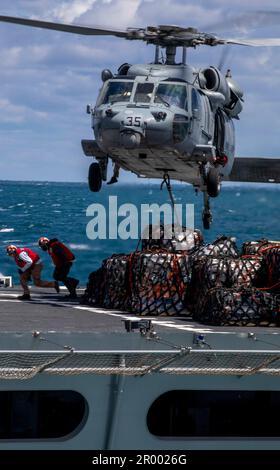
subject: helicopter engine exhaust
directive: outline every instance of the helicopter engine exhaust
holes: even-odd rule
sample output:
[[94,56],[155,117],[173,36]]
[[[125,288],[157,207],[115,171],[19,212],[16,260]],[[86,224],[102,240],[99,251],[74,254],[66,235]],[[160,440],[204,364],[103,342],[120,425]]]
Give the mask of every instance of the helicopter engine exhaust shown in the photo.
[[203,88],[209,91],[214,92],[220,93],[224,96],[225,100],[224,104],[226,105],[230,103],[230,88],[228,84],[225,76],[223,76],[221,72],[215,67],[211,66],[211,67],[205,69],[200,73],[199,78],[201,88]]

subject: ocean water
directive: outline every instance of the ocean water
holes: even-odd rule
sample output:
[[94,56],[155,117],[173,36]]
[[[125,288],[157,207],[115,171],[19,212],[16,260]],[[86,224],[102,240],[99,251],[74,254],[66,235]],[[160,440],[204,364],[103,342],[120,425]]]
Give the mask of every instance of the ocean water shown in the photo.
[[[169,199],[166,189],[160,190],[159,184],[149,183],[134,185],[124,185],[104,186],[101,192],[96,194],[90,192],[86,184],[82,183],[13,182],[0,182],[0,273],[15,276],[15,282],[18,276],[15,263],[5,255],[5,246],[10,243],[36,249],[40,252],[44,262],[44,278],[50,278],[53,270],[48,255],[36,247],[39,236],[56,237],[70,246],[77,258],[71,273],[80,279],[82,286],[86,283],[89,273],[98,268],[102,260],[114,253],[127,253],[136,249],[137,240],[106,239],[89,240],[85,231],[92,217],[86,215],[87,207],[94,203],[102,204],[106,209],[107,228],[110,216],[108,204],[109,196],[118,196],[118,205],[132,203],[140,209],[141,204],[168,203]],[[203,233],[207,242],[214,240],[219,235],[235,236],[239,245],[248,240],[256,240],[264,237],[275,240],[280,238],[279,208],[280,204],[280,185],[243,185],[223,186],[220,196],[212,202],[214,221],[210,230]],[[191,186],[180,184],[174,186],[175,201],[179,204],[194,204],[195,212],[195,226],[202,230],[201,216],[202,204],[202,194],[195,195]],[[119,222],[124,218],[118,217]]]

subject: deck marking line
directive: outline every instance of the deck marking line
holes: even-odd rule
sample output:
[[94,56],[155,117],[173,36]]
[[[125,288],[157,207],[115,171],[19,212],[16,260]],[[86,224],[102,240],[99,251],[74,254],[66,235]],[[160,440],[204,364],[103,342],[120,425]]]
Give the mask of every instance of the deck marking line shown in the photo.
[[[86,311],[90,313],[97,313],[112,316],[126,320],[130,320],[151,319],[153,322],[153,324],[170,328],[174,328],[178,330],[185,331],[211,332],[209,328],[198,327],[194,327],[189,324],[187,325],[177,325],[171,320],[165,320],[161,321],[153,319],[156,317],[138,317],[130,315],[126,315],[121,312],[115,311],[116,313],[106,311],[103,309],[85,306],[76,305],[75,303],[66,302],[58,302],[54,300],[49,300],[41,299],[35,296],[34,295],[34,300],[42,304],[48,305],[52,305],[68,307],[74,309]],[[0,293],[0,297],[17,297],[17,294],[4,294]],[[0,301],[5,302],[21,302],[20,300],[8,299],[0,299]],[[229,332],[219,332],[225,334],[229,334]],[[32,300],[30,302],[32,305]]]

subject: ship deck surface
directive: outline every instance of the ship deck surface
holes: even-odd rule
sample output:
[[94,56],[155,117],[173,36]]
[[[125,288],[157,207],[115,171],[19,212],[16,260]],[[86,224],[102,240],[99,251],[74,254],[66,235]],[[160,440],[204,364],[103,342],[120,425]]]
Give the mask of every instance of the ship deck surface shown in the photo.
[[[56,294],[49,290],[32,289],[32,301],[21,301],[17,299],[20,289],[16,288],[0,289],[0,376],[7,378],[29,377],[41,370],[42,362],[45,373],[57,373],[61,375],[77,373],[136,375],[158,370],[162,373],[185,375],[253,375],[257,374],[280,375],[280,329],[275,327],[232,326],[222,327],[205,325],[194,321],[187,315],[178,317],[170,316],[139,317],[131,313],[95,307],[81,304],[80,299],[70,302],[65,299],[63,294]],[[124,320],[132,320],[130,326],[136,327],[127,331]],[[147,322],[142,322],[142,329],[139,328],[139,320],[151,320],[151,325]]]
[[156,326],[157,330],[169,329],[181,331],[211,333],[233,333],[242,334],[252,332],[266,334],[278,334],[280,329],[275,327],[231,326],[211,326],[196,322],[188,314],[177,316],[150,316],[136,317],[133,313],[90,306],[81,304],[80,300],[83,290],[78,291],[79,298],[76,302],[64,299],[66,292],[57,294],[47,289],[32,289],[32,301],[19,301],[16,296],[23,294],[19,288],[0,289],[0,332],[32,332],[36,330],[56,332],[87,332],[106,332],[125,332],[123,320],[132,319],[151,319]]

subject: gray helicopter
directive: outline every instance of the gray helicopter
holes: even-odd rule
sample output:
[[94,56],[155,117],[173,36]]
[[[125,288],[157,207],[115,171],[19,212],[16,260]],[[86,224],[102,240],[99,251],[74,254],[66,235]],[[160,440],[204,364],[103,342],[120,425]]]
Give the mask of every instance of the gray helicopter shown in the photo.
[[[229,69],[224,76],[219,68],[212,66],[197,70],[186,63],[187,48],[203,45],[213,46],[231,44],[250,46],[280,46],[280,38],[274,38],[246,40],[220,38],[215,35],[201,32],[194,28],[185,28],[167,25],[119,30],[97,27],[89,27],[4,16],[0,16],[0,21],[60,31],[82,35],[109,35],[130,40],[140,40],[155,46],[154,62],[149,64],[122,64],[115,75],[108,69],[103,70],[101,76],[103,83],[95,106],[87,105],[87,111],[90,115],[95,140],[82,140],[83,150],[86,156],[92,157],[96,160],[90,165],[88,178],[90,191],[99,192],[103,181],[107,181],[107,169],[109,158],[113,161],[116,167],[135,173],[138,177],[180,181],[192,184],[196,190],[202,191],[204,197],[203,224],[205,229],[209,229],[212,219],[209,199],[219,196],[222,181],[280,183],[280,159],[262,158],[235,158],[235,137],[233,120],[238,119],[242,110],[243,92],[233,79]],[[177,47],[182,47],[182,59],[180,63],[175,62]],[[166,54],[164,61],[160,56],[160,48],[165,48]]]

